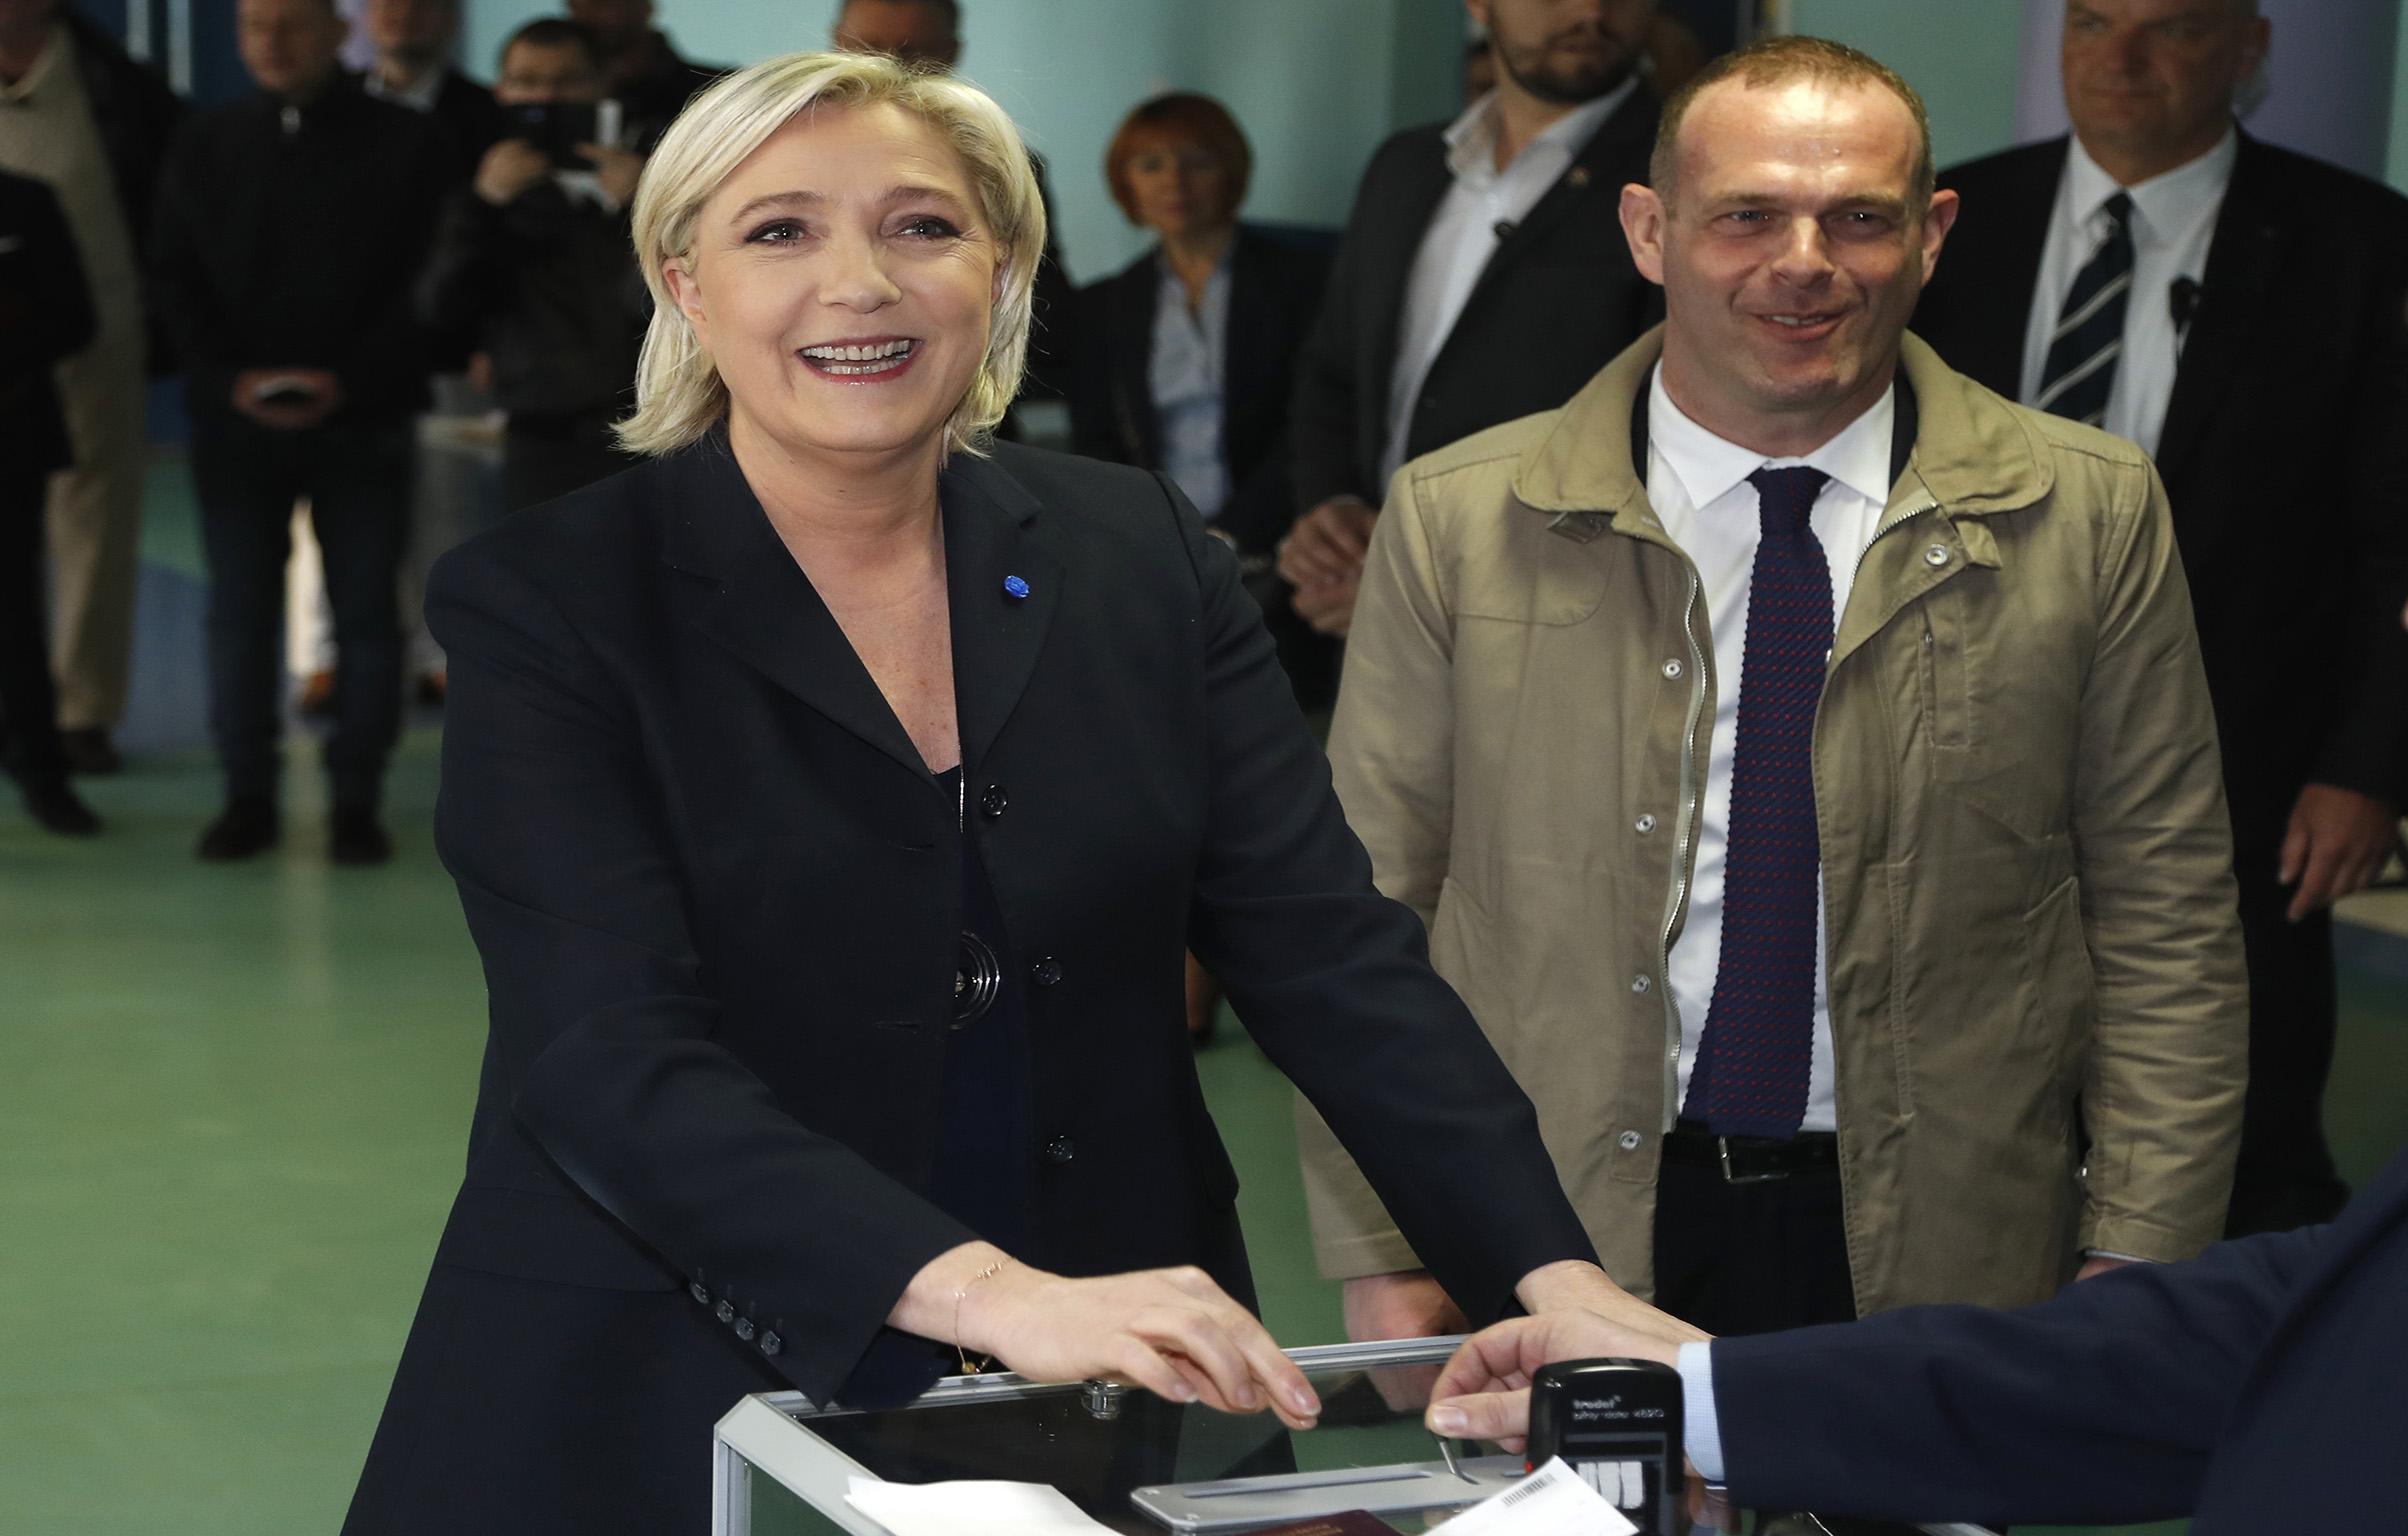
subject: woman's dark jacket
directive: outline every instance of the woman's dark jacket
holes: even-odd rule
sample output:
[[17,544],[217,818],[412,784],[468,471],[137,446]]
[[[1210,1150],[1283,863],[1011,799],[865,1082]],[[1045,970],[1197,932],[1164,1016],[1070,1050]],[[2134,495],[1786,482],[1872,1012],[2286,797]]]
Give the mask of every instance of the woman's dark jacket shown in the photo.
[[[1210,524],[1228,535],[1244,554],[1269,553],[1296,515],[1288,481],[1286,427],[1294,358],[1318,310],[1329,263],[1328,255],[1241,225],[1232,248],[1221,434],[1231,499]],[[1149,381],[1162,271],[1157,252],[1150,251],[1122,272],[1078,290],[1072,407],[1073,448],[1081,454],[1150,469],[1162,469],[1162,448]]]
[[491,1031],[461,1190],[347,1529],[361,1531],[557,1529],[565,1505],[599,1531],[700,1527],[710,1423],[742,1393],[798,1387],[819,1401],[840,1394],[912,1275],[975,1232],[925,1201],[952,1005],[965,835],[974,839],[1028,986],[1030,1262],[1075,1275],[1198,1262],[1244,1294],[1231,1166],[1204,1105],[1184,1027],[1183,948],[1210,964],[1266,1052],[1321,1107],[1430,1267],[1474,1315],[1498,1313],[1530,1268],[1592,1251],[1559,1188],[1527,1102],[1458,1000],[1429,969],[1419,921],[1379,894],[1229,554],[1159,475],[1008,445],[953,460],[941,486],[966,804],[938,786],[717,437],[512,520],[444,557],[429,580],[429,623],[451,660],[437,837],[486,969]]

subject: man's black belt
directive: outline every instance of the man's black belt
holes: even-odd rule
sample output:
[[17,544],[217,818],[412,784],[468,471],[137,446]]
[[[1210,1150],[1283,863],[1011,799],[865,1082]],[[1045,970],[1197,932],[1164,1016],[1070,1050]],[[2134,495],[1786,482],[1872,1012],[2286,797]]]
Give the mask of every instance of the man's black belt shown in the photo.
[[1665,1161],[1718,1169],[1729,1183],[1749,1183],[1785,1179],[1804,1172],[1838,1168],[1837,1135],[1829,1132],[1801,1133],[1792,1139],[1713,1135],[1702,1123],[1683,1121],[1664,1139],[1663,1154]]

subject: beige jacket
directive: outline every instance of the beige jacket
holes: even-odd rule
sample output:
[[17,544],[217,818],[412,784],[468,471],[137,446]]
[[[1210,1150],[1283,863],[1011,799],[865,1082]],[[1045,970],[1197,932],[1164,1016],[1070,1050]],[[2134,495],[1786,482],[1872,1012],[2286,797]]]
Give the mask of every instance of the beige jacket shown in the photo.
[[[1901,364],[1918,402],[1917,438],[1839,622],[1814,738],[1842,1180],[1851,1271],[1861,1312],[1930,1301],[2027,1304],[2065,1283],[2084,1249],[2176,1261],[2218,1236],[2228,1194],[2246,1070],[2246,991],[2213,722],[2163,490],[2146,457],[2125,441],[2011,404],[1951,370],[1910,334]],[[1370,548],[1330,748],[1338,789],[1385,890],[1423,915],[1437,968],[1456,986],[1536,1105],[1561,1176],[1611,1274],[1641,1295],[1650,1293],[1652,1204],[1662,1136],[1673,1122],[1680,1033],[1665,960],[1683,921],[1716,682],[1694,566],[1660,529],[1631,456],[1631,411],[1662,345],[1660,331],[1637,341],[1564,408],[1476,435],[1400,470]],[[1318,1256],[1332,1277],[1416,1267],[1414,1258],[1328,1134],[1299,1106]]]

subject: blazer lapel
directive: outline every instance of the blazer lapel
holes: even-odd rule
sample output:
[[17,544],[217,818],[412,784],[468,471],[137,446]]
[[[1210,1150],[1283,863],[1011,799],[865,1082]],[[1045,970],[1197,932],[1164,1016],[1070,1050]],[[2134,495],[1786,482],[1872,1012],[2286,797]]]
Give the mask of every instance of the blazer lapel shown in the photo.
[[1152,403],[1150,374],[1159,274],[1155,263],[1148,259],[1115,281],[1110,294],[1115,331],[1110,338],[1113,401],[1116,422],[1131,462],[1147,468],[1159,467],[1160,457]]
[[944,472],[942,485],[957,711],[963,763],[968,772],[985,759],[1023,695],[1063,592],[1064,566],[1043,547],[1035,527],[1040,505],[1021,485],[992,460],[961,456]]
[[[2252,140],[2243,135],[2231,180],[2219,211],[2200,288],[2201,300],[2184,343],[2155,458],[2167,480],[2176,480],[2219,395],[2241,373],[2252,318],[2267,311],[2285,241],[2284,196]],[[2181,517],[2182,501],[2176,500],[2176,517]],[[2271,312],[2285,312],[2278,303]]]
[[671,601],[698,629],[820,714],[922,776],[927,767],[818,593],[771,526],[721,434],[715,433],[662,464],[668,520],[663,553],[668,565],[696,579],[672,584]]
[[[1353,301],[1361,327],[1357,334],[1371,341],[1371,367],[1359,392],[1361,399],[1377,403],[1357,412],[1362,421],[1381,424],[1373,428],[1374,439],[1385,431],[1387,382],[1394,371],[1402,313],[1417,251],[1453,181],[1444,140],[1433,132],[1407,165],[1393,196],[1383,197],[1384,216],[1377,237],[1365,243],[1387,254],[1364,259]],[[1369,458],[1375,462],[1379,453],[1375,442]]]
[[1951,331],[1950,365],[2011,399],[2017,398],[2023,376],[2028,325],[2045,253],[2050,218],[2069,153],[2070,138],[2016,160],[2011,172],[2012,184],[2002,187],[1991,207],[1977,195],[1965,203],[1973,224],[1971,231],[1959,226],[1940,257],[1940,282],[1949,284],[1955,319]]
[[1622,185],[1616,167],[1628,164],[1637,144],[1651,134],[1657,112],[1655,101],[1642,81],[1581,148],[1571,164],[1491,254],[1465,304],[1463,314],[1470,315],[1491,286],[1505,279],[1522,252],[1558,225],[1575,216],[1615,220]]

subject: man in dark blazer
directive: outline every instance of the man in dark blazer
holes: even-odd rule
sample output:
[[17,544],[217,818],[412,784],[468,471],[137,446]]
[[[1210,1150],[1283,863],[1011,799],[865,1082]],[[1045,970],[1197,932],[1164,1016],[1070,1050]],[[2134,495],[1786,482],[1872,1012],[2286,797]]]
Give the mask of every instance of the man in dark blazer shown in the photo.
[[369,95],[428,115],[441,128],[460,181],[471,177],[486,150],[502,136],[508,124],[492,92],[450,63],[460,23],[460,0],[370,0],[364,17],[378,57],[362,83]]
[[1744,1505],[1900,1520],[2109,1525],[2193,1515],[2192,1536],[2394,1526],[2408,1500],[2403,1403],[2408,1360],[2408,1152],[2396,1156],[2334,1223],[2221,1243],[2184,1264],[2132,1267],[2076,1285],[2038,1306],[2003,1313],[1971,1307],[1916,1307],[1844,1324],[1671,1348],[1580,1314],[1513,1321],[1471,1342],[1442,1375],[1430,1426],[1442,1435],[1518,1436],[1526,1425],[1526,1394],[1497,1392],[1512,1371],[1562,1359],[1623,1355],[1677,1365],[1684,1381],[1686,1450],[1699,1473]]
[[0,747],[34,821],[53,832],[80,835],[98,831],[99,821],[68,785],[66,760],[55,721],[56,699],[43,620],[43,514],[48,476],[73,461],[72,446],[51,373],[58,362],[91,343],[98,323],[59,200],[44,183],[0,171]]
[[1616,219],[1620,188],[1645,180],[1659,104],[1634,70],[1656,9],[1654,0],[1466,0],[1468,12],[1490,32],[1499,85],[1452,125],[1415,127],[1385,142],[1363,175],[1320,318],[1298,367],[1292,429],[1296,525],[1281,553],[1280,572],[1296,589],[1295,609],[1323,633],[1345,633],[1372,521],[1398,464],[1491,426],[1561,405],[1661,313],[1655,289],[1637,276]]
[[[2004,394],[2069,415],[2103,409],[2105,426],[2152,451],[2168,490],[2218,718],[2250,978],[2251,1082],[2228,1230],[2236,1235],[2330,1218],[2347,1196],[2324,1142],[2321,1107],[2337,1016],[2329,904],[2371,880],[2393,845],[2408,790],[2408,642],[2394,621],[2408,588],[2408,468],[2400,438],[2408,416],[2408,199],[2377,184],[2237,132],[2233,99],[2265,54],[2269,29],[2246,0],[2071,0],[2062,63],[2072,134],[1942,172],[1963,213],[1913,325],[1953,366]],[[2102,296],[2122,321],[2067,314]],[[2081,370],[2111,342],[2117,350],[2087,375]]]

